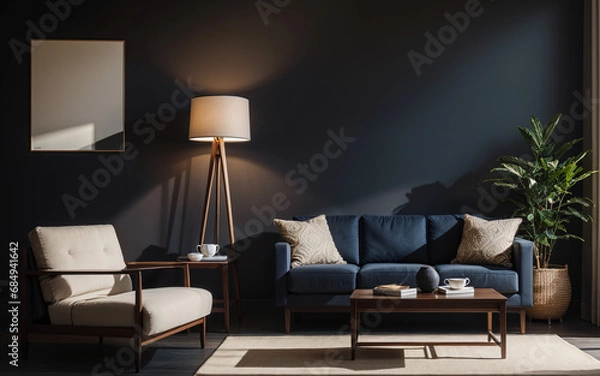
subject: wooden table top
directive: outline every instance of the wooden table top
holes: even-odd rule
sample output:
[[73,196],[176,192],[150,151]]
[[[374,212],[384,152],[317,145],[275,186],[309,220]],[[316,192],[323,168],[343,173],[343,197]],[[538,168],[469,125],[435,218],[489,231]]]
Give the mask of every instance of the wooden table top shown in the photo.
[[239,259],[239,254],[232,254],[228,256],[226,260],[211,260],[191,261],[181,255],[181,259],[176,260],[164,261],[140,261],[126,262],[130,266],[139,267],[166,266],[170,266],[177,265],[181,266],[187,264],[191,266],[205,265],[226,264],[231,264]]
[[427,293],[418,292],[416,296],[406,297],[387,295],[373,294],[372,289],[355,289],[350,298],[352,300],[363,300],[393,299],[416,300],[429,300],[427,301],[436,300],[485,300],[490,301],[507,300],[507,298],[503,295],[491,288],[475,288],[473,294],[459,294],[446,296],[446,294],[437,292]]

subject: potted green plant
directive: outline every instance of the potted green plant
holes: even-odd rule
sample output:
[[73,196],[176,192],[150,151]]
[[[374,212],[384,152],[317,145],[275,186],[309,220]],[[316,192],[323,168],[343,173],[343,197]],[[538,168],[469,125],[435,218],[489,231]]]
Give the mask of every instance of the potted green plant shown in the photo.
[[530,128],[517,127],[529,148],[529,154],[524,156],[502,156],[498,158],[499,166],[491,170],[500,176],[491,180],[495,185],[508,188],[510,192],[507,198],[514,206],[514,215],[523,219],[518,235],[535,243],[534,293],[534,307],[528,310],[528,315],[535,319],[561,319],[570,304],[571,291],[567,265],[562,266],[551,264],[551,256],[557,241],[570,239],[583,240],[580,236],[569,232],[568,224],[574,219],[588,222],[593,218],[581,209],[594,205],[589,198],[576,196],[573,190],[577,184],[598,171],[586,170],[582,165],[582,161],[591,152],[587,150],[577,153],[573,153],[573,147],[583,139],[575,139],[560,143],[553,138],[554,131],[561,118],[561,114],[557,114],[545,126],[535,117],[530,118]]

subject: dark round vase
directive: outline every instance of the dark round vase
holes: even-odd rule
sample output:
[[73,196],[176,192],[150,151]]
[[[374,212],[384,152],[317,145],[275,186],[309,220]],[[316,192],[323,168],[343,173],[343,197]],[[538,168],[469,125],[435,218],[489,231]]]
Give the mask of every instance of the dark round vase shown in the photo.
[[436,270],[432,267],[428,266],[422,266],[416,275],[416,281],[417,285],[422,292],[432,292],[437,289],[439,282],[439,275]]

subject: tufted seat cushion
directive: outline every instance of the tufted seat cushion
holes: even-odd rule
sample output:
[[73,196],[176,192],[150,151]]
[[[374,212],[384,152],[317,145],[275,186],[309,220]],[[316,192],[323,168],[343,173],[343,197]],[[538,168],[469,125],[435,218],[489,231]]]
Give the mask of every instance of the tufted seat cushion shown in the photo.
[[[90,225],[86,226],[36,227],[28,234],[38,269],[57,270],[120,270],[126,267],[116,233],[112,225]],[[130,291],[132,287],[131,280],[128,275],[75,275],[69,276],[40,277],[40,284],[45,302],[52,303],[69,298],[92,293],[99,295],[107,295]]]
[[[199,288],[174,287],[143,289],[143,336],[150,336],[207,316],[211,312],[212,302],[212,295],[206,290]],[[56,325],[94,326],[109,327],[134,327],[135,297],[135,292],[132,291],[115,295],[105,296],[92,295],[65,299],[48,307],[51,322]]]

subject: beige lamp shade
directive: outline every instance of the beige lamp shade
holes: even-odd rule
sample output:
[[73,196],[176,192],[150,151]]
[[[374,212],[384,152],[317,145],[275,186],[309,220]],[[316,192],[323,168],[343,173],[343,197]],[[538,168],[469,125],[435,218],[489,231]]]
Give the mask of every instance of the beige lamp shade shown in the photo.
[[248,99],[235,96],[204,96],[192,98],[191,107],[189,133],[190,141],[213,141],[215,137],[221,137],[228,142],[241,142],[250,140],[249,103]]

